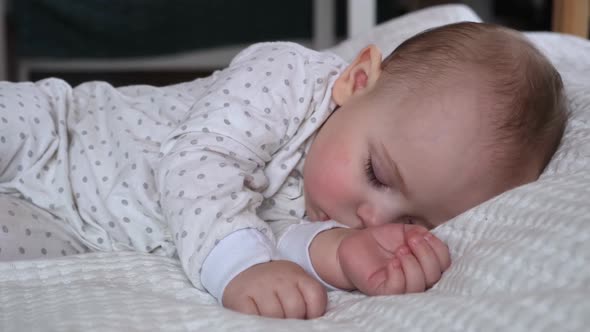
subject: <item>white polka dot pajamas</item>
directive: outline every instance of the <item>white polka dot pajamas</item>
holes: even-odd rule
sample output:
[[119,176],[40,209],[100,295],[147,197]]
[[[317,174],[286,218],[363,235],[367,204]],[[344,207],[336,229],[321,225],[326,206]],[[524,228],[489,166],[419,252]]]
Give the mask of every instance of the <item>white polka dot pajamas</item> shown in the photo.
[[200,276],[203,263],[214,247],[229,234],[244,229],[256,230],[273,244],[280,228],[274,227],[269,221],[297,222],[304,218],[302,168],[305,154],[316,131],[335,107],[331,99],[331,87],[345,65],[344,61],[331,54],[316,52],[292,43],[264,43],[251,46],[237,55],[229,67],[206,78],[166,87],[134,86],[115,88],[105,83],[91,82],[72,88],[62,81],[54,79],[22,84],[0,83],[0,259],[21,259],[21,250],[37,252],[37,257],[62,255],[92,250],[136,250],[171,256],[177,254],[190,280],[199,288],[203,289]]
[[[3,81],[0,85],[0,260],[10,260],[43,257],[54,257],[88,251],[88,247],[75,235],[67,221],[70,217],[68,212],[74,209],[74,202],[65,191],[69,191],[67,169],[67,145],[60,142],[67,142],[67,133],[64,126],[66,118],[65,107],[67,102],[64,97],[71,88],[60,82],[51,86],[28,83],[11,84]],[[48,94],[54,94],[56,98],[47,98]]]

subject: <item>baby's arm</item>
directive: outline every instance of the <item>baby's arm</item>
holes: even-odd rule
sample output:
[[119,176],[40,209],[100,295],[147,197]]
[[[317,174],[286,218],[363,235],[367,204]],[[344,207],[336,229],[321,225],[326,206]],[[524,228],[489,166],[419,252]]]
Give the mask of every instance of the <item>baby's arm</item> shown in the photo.
[[[300,266],[311,276],[323,284],[327,290],[348,289],[355,288],[339,282],[333,279],[343,275],[336,272],[339,268],[337,254],[338,247],[342,239],[337,235],[347,231],[354,231],[345,226],[334,221],[316,222],[300,221],[302,222],[292,224],[285,228],[273,227],[278,240],[277,243],[278,254],[281,258],[295,263]],[[312,262],[312,245],[315,246],[313,250],[317,253],[316,260]],[[321,270],[322,275],[318,274]]]
[[[253,46],[236,57],[228,69],[216,73],[207,82],[205,95],[199,95],[178,125],[162,143],[159,159],[155,170],[163,215],[175,240],[179,258],[188,277],[196,287],[210,292],[220,301],[228,299],[223,290],[236,278],[248,283],[254,282],[252,278],[241,278],[248,270],[267,271],[256,267],[276,260],[274,237],[267,223],[259,217],[257,210],[264,198],[263,193],[272,195],[275,184],[267,175],[279,178],[286,176],[304,151],[294,148],[287,154],[279,153],[293,136],[303,132],[312,134],[312,127],[298,132],[298,126],[315,110],[311,105],[321,102],[326,105],[329,98],[324,98],[331,71],[336,69],[338,61],[334,60],[333,67],[327,65],[317,68],[324,59],[322,54],[304,51],[301,47],[290,44],[273,43]],[[230,235],[248,229],[258,234],[247,241],[266,248],[257,254],[241,250],[243,243],[232,244],[240,253],[230,258],[220,260],[230,266],[231,273],[223,272],[207,279],[212,283],[203,282],[202,277],[208,274],[207,260],[213,262],[219,246]],[[298,85],[288,83],[292,79],[294,83],[309,79],[308,84]],[[278,264],[283,271],[288,264]],[[313,118],[319,124],[324,118]],[[327,110],[321,116],[328,116]]]
[[338,289],[347,290],[353,290],[357,288],[353,284],[343,271],[338,254],[338,250],[343,240],[348,237],[358,232],[360,230],[347,228],[333,228],[319,233],[313,240],[309,248],[309,254],[315,271],[320,278],[330,285]]
[[273,243],[257,230],[248,228],[236,231],[223,238],[211,251],[203,264],[201,275],[201,280],[204,287],[226,307],[240,312],[278,318],[314,318],[322,315],[326,305],[326,291],[319,282],[308,274],[295,263],[282,260],[273,254],[276,250]]

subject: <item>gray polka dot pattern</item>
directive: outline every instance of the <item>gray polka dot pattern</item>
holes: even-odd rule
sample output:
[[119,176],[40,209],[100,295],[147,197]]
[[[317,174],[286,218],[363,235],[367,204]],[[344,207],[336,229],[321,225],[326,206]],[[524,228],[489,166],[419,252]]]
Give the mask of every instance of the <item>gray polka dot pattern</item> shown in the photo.
[[58,257],[83,253],[90,250],[81,241],[62,228],[61,220],[56,220],[51,214],[23,199],[0,193],[0,261],[5,261],[44,258]]
[[[271,237],[268,226],[263,220],[300,220],[304,215],[301,174],[304,152],[309,146],[309,138],[329,114],[332,108],[329,92],[335,77],[329,75],[331,71],[339,71],[345,64],[333,56],[309,51],[293,44],[258,44],[244,51],[236,57],[228,69],[218,72],[206,84],[207,92],[193,106],[194,112],[168,136],[172,139],[163,143],[163,155],[158,185],[163,192],[162,205],[178,247],[181,261],[187,271],[198,271],[201,263],[218,240],[233,231],[247,227],[257,229]],[[265,204],[264,196],[273,197],[273,205]],[[192,279],[198,281],[199,275],[189,274]]]
[[[330,98],[330,89],[336,77],[329,72],[343,70],[345,63],[333,55],[318,53],[290,43],[264,43],[249,47],[237,56],[229,67],[209,77],[167,87],[133,86],[118,88],[99,82],[89,82],[73,89],[60,80],[47,80],[21,87],[22,98],[14,98],[18,91],[10,84],[2,85],[14,92],[11,98],[0,98],[0,103],[23,109],[18,113],[0,110],[0,139],[2,180],[11,179],[17,192],[66,224],[61,233],[55,228],[39,233],[47,242],[66,231],[89,245],[91,250],[137,250],[172,256],[177,253],[192,282],[200,285],[198,272],[205,257],[219,240],[237,229],[254,228],[272,238],[272,232],[264,220],[299,220],[304,214],[301,173],[305,152],[309,147],[309,139],[334,108]],[[59,249],[40,241],[43,245],[35,250],[42,255],[70,253],[67,248]],[[35,229],[26,225],[19,234],[21,238],[36,237]],[[12,224],[2,224],[0,234],[11,233]],[[70,141],[66,149],[55,143],[67,137]],[[28,254],[29,248],[23,244],[15,244],[13,251],[22,247]],[[47,152],[53,157],[36,165]],[[9,149],[19,144],[25,148]],[[265,204],[272,197],[274,204]]]

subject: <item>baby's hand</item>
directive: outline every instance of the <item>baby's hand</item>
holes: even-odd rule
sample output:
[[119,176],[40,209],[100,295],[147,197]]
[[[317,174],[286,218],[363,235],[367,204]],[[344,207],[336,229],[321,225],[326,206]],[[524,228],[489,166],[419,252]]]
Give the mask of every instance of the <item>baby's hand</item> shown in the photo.
[[439,280],[442,274],[450,265],[450,256],[447,246],[425,228],[413,225],[395,224],[387,224],[360,230],[342,241],[338,250],[338,256],[343,272],[358,290],[368,295],[385,295],[421,292],[430,287]]
[[326,291],[320,283],[311,277],[300,267],[293,262],[279,260],[255,265],[243,271],[230,281],[224,292],[222,302],[225,307],[243,313],[278,318],[289,318],[308,319],[320,317],[324,314],[327,303],[327,296]]

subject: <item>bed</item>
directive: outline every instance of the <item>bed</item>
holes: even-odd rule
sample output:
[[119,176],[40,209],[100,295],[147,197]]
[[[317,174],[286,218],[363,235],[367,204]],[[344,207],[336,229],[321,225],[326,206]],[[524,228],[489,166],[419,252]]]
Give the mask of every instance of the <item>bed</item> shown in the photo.
[[[563,143],[539,181],[509,191],[468,211],[436,229],[435,233],[449,244],[454,263],[434,287],[425,293],[397,296],[367,297],[361,294],[336,291],[329,293],[329,307],[324,317],[312,321],[270,319],[243,315],[219,307],[212,297],[193,288],[186,278],[178,261],[168,258],[131,252],[93,253],[56,259],[0,263],[0,331],[236,331],[402,331],[588,331],[590,323],[590,42],[581,38],[555,33],[527,33],[528,37],[551,59],[563,75],[567,91],[570,116]],[[386,54],[406,38],[426,28],[457,21],[479,21],[478,17],[465,6],[452,5],[424,9],[379,25],[365,35],[345,41],[331,50],[349,60],[360,47],[374,41]]]

